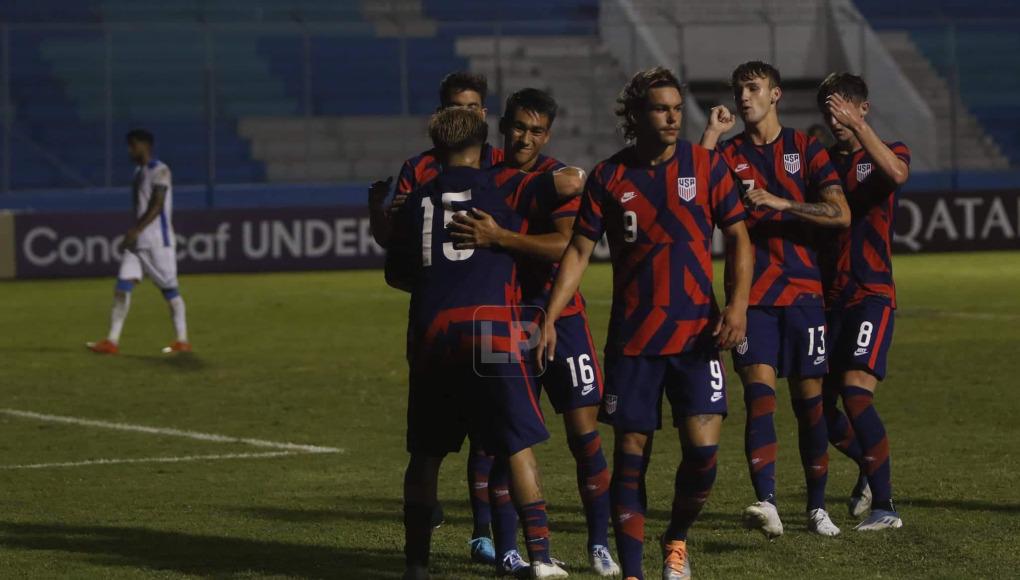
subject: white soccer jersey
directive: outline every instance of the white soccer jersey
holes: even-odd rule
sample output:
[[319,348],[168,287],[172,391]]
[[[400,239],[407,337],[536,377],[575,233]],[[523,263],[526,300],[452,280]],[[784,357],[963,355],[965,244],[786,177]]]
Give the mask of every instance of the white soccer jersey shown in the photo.
[[154,159],[146,165],[136,169],[133,187],[134,197],[135,217],[139,218],[145,213],[150,201],[154,186],[160,185],[166,188],[165,200],[161,213],[139,234],[137,248],[175,247],[175,236],[172,224],[172,196],[171,173],[169,167],[159,160]]

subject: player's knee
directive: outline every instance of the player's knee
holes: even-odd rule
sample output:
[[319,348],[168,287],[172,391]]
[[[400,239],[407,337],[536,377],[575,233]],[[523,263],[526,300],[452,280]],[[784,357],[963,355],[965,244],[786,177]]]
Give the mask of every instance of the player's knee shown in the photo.
[[849,370],[844,373],[844,385],[850,385],[865,389],[874,392],[879,382],[875,375],[867,371],[858,369]]
[[125,295],[131,292],[138,281],[137,280],[125,279],[118,278],[115,284],[115,295]]
[[616,447],[623,453],[630,455],[644,455],[645,446],[647,445],[649,437],[646,433],[634,432],[618,432],[616,435]]
[[744,384],[753,383],[759,383],[768,385],[774,389],[776,381],[776,372],[774,368],[766,364],[752,364],[737,369],[739,375]]
[[171,300],[180,296],[180,293],[178,288],[175,286],[173,287],[161,289],[162,294],[167,301]]

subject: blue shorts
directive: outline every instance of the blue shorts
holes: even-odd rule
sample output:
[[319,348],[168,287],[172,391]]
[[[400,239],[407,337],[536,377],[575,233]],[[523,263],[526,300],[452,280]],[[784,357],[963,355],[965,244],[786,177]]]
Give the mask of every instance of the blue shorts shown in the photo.
[[747,309],[747,331],[745,339],[732,350],[734,363],[737,368],[757,364],[769,365],[775,369],[778,377],[790,377],[809,378],[825,376],[827,369],[825,315],[823,308],[819,306],[753,307]]
[[606,390],[600,412],[600,420],[623,432],[650,432],[661,428],[662,400],[664,391],[670,402],[674,426],[680,427],[686,417],[707,414],[727,415],[727,401],[724,370],[718,351],[700,350],[680,354],[657,356],[631,356],[616,354],[606,354]]
[[888,353],[891,347],[894,323],[894,310],[889,300],[881,297],[867,298],[858,304],[845,308],[833,308],[827,312],[828,329],[827,344],[832,361],[831,365],[834,372],[844,372],[848,370],[866,370],[881,380],[885,378]]
[[557,414],[583,407],[599,405],[602,399],[604,383],[595,348],[591,335],[586,315],[582,313],[561,317],[555,324],[557,337],[555,357],[535,384],[546,391]]
[[459,451],[469,433],[475,445],[493,455],[511,455],[548,439],[549,435],[532,386],[534,378],[522,373],[520,365],[512,363],[492,364],[481,377],[470,360],[456,362],[447,360],[411,368],[407,420],[407,450],[411,453],[440,456]]

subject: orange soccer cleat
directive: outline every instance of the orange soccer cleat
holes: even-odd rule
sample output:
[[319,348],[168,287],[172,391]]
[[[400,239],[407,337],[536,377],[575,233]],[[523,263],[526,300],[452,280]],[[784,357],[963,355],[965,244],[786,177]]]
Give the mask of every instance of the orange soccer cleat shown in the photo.
[[162,349],[162,353],[166,354],[181,353],[188,353],[192,352],[192,345],[188,342],[176,341],[169,346]]
[[108,339],[104,339],[97,342],[87,342],[86,347],[94,353],[103,354],[118,354],[119,350],[118,344]]
[[670,580],[690,580],[691,576],[691,571],[690,562],[685,541],[677,540],[665,542],[663,547],[664,557],[664,569],[663,578]]

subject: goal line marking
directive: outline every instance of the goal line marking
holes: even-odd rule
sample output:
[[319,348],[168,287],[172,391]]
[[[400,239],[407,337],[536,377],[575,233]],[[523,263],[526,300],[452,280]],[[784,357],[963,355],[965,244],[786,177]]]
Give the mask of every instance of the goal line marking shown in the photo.
[[257,447],[276,449],[299,453],[345,453],[344,449],[331,447],[299,444],[230,436],[169,428],[161,428],[125,423],[104,421],[74,417],[45,414],[13,409],[0,408],[0,414],[10,416],[50,422],[105,429],[135,432],[164,436],[179,437],[210,442],[244,444]]
[[306,452],[288,451],[275,451],[273,452],[220,454],[183,456],[115,459],[100,459],[71,462],[38,463],[34,464],[10,465],[0,465],[0,470],[19,470],[103,465],[154,463],[176,463],[208,460],[259,459],[307,454]]

